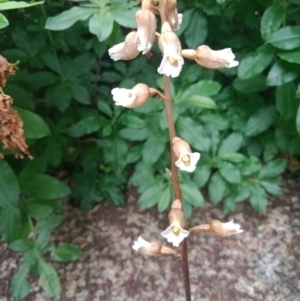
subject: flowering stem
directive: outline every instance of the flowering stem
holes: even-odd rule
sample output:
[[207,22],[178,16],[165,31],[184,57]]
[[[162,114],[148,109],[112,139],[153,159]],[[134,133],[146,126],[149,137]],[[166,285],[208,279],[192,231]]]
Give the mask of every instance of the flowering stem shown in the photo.
[[[175,195],[175,199],[179,199],[182,203],[181,190],[179,184],[177,168],[175,164],[176,159],[175,158],[174,153],[172,149],[172,143],[173,139],[176,135],[173,114],[171,97],[170,82],[170,78],[165,75],[163,76],[165,95],[165,104],[167,116],[169,133],[170,142],[171,162],[171,178]],[[183,274],[185,289],[186,301],[191,301],[190,287],[189,274],[188,262],[187,243],[187,239],[184,239],[181,245],[182,245],[182,264]]]

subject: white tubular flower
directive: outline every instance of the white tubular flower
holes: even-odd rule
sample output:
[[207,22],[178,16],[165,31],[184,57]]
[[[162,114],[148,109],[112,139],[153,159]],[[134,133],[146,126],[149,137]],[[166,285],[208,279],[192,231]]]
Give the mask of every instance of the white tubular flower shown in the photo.
[[188,172],[192,172],[196,169],[196,165],[198,161],[200,158],[200,153],[196,152],[192,153],[191,149],[188,143],[180,138],[178,137],[174,137],[172,143],[172,147],[174,152],[177,159],[178,160],[174,163],[180,170],[183,170]]
[[179,40],[175,33],[174,34],[170,26],[167,22],[164,22],[162,29],[162,33],[161,33],[158,41],[159,47],[163,54],[163,58],[161,63],[158,69],[158,73],[163,74],[167,76],[176,77],[180,74],[184,61],[181,55],[181,45]]
[[114,46],[108,50],[110,56],[114,61],[123,60],[131,60],[138,56],[139,52],[136,45],[135,46],[134,41],[136,37],[136,31],[132,31],[126,36],[125,41]]
[[184,215],[181,207],[181,203],[179,200],[175,200],[172,205],[172,208],[169,214],[169,221],[170,225],[166,230],[161,233],[162,236],[166,238],[168,242],[173,244],[173,246],[178,247],[181,242],[189,235],[189,231],[183,230],[185,222]]
[[134,43],[137,44],[137,47],[140,52],[141,50],[143,54],[149,52],[155,39],[156,27],[156,21],[154,13],[148,9],[146,9],[142,8],[141,10],[137,11],[136,16],[137,30],[137,34]]
[[145,103],[151,95],[151,92],[148,86],[144,84],[140,83],[136,85],[131,89],[119,88],[113,88],[111,92],[116,105],[121,106],[123,106],[129,108],[134,108],[139,106]]
[[194,60],[200,65],[206,68],[210,69],[214,69],[229,68],[237,66],[239,62],[234,60],[235,56],[232,52],[231,48],[227,48],[222,50],[217,51],[211,50],[208,46],[204,45],[203,45],[198,47],[196,51],[194,50],[189,49],[185,50],[182,51],[182,55],[186,58]]
[[218,236],[226,237],[227,236],[238,234],[243,232],[239,224],[235,224],[232,219],[230,222],[224,223],[221,222],[217,220],[213,220],[210,225],[212,233]]

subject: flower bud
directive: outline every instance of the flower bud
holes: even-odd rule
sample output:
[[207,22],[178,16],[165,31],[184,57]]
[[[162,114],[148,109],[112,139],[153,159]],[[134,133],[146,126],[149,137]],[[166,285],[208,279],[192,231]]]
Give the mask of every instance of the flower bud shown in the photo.
[[177,161],[176,160],[175,164],[180,170],[184,170],[189,172],[193,172],[195,170],[196,166],[197,163],[200,158],[200,153],[196,152],[192,153],[191,149],[188,143],[180,138],[178,137],[174,137],[172,143],[172,148],[176,157]]
[[136,44],[134,44],[134,41],[136,37],[136,31],[132,31],[126,36],[125,41],[114,46],[108,50],[110,56],[114,61],[123,60],[131,60],[137,57],[139,53],[139,51]]
[[167,76],[176,77],[180,74],[184,61],[181,55],[181,45],[179,40],[176,34],[172,30],[170,25],[165,21],[162,27],[162,32],[159,37],[158,43],[159,47],[163,54],[163,58],[161,63],[158,69],[158,73],[163,74]]
[[217,220],[213,220],[210,224],[211,230],[212,233],[218,236],[220,236],[224,237],[236,234],[242,233],[243,231],[240,227],[240,225],[239,224],[235,224],[232,219],[230,222],[224,223],[221,222]]
[[116,105],[123,106],[129,108],[134,108],[140,106],[145,103],[152,94],[149,88],[146,84],[140,83],[136,85],[131,89],[119,88],[113,88],[111,92]]
[[149,52],[155,39],[156,27],[156,19],[154,13],[148,9],[144,9],[142,8],[141,10],[137,11],[136,16],[137,30],[137,34],[134,43],[137,44],[137,47],[139,51],[143,51],[143,54]]
[[178,14],[177,7],[177,1],[175,0],[165,0],[165,11],[166,19],[172,29],[175,30],[179,29],[180,26],[182,21],[182,14]]
[[182,51],[182,56],[189,59],[194,60],[200,65],[206,68],[210,69],[214,69],[229,68],[237,66],[239,62],[234,60],[235,56],[232,52],[231,48],[227,48],[222,50],[217,51],[211,50],[208,46],[204,45],[203,45],[198,47],[196,51],[194,50],[189,49],[185,50]]

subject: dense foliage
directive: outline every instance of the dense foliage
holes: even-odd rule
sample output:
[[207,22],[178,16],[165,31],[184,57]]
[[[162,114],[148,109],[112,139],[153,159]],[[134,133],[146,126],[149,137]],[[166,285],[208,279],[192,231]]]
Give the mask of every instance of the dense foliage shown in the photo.
[[[17,300],[27,295],[31,285],[25,280],[29,271],[38,272],[43,286],[49,295],[56,296],[61,291],[55,270],[43,258],[43,253],[50,252],[55,260],[75,260],[80,254],[75,247],[63,243],[57,247],[49,243],[49,235],[62,221],[60,204],[56,199],[69,195],[72,202],[88,209],[104,199],[116,205],[123,205],[126,184],[137,186],[141,196],[138,202],[141,208],[157,207],[160,212],[166,210],[173,200],[170,180],[164,169],[169,165],[167,123],[163,104],[154,98],[139,108],[130,110],[114,106],[110,92],[113,87],[131,87],[140,81],[158,89],[163,86],[155,75],[161,58],[157,47],[146,57],[141,55],[132,62],[112,62],[107,53],[108,48],[123,40],[129,29],[135,27],[134,14],[138,6],[136,1],[113,0],[109,1],[100,0],[81,3],[49,2],[29,9],[4,12],[6,20],[16,20],[0,31],[2,55],[12,63],[19,61],[17,73],[10,78],[4,93],[12,96],[16,109],[23,118],[26,138],[35,159],[16,160],[8,150],[3,150],[6,159],[0,161],[0,232],[12,250],[24,252],[24,262],[12,281],[13,297]],[[201,152],[201,159],[194,174],[180,173],[184,210],[187,216],[191,215],[193,206],[204,206],[204,199],[199,188],[207,187],[210,201],[215,204],[222,202],[226,213],[232,212],[240,202],[249,200],[252,207],[259,212],[266,210],[268,194],[281,195],[279,176],[286,168],[286,160],[280,158],[280,154],[295,155],[300,154],[300,112],[299,108],[300,88],[300,37],[299,0],[278,1],[216,0],[191,1],[179,1],[179,10],[183,12],[183,23],[177,32],[184,48],[193,48],[206,43],[216,50],[231,47],[240,62],[238,68],[209,71],[187,60],[181,77],[175,79],[172,86],[176,125],[180,137],[189,141],[194,150]]]

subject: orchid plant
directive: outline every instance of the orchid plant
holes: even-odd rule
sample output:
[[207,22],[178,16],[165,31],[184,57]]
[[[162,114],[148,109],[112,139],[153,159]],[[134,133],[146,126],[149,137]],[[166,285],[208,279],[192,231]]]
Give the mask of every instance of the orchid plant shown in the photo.
[[[171,170],[166,169],[170,176],[172,183],[175,197],[169,213],[169,226],[160,234],[176,248],[181,244],[182,250],[180,254],[173,249],[156,242],[148,242],[140,237],[134,242],[133,249],[146,255],[157,256],[162,254],[173,255],[182,261],[186,300],[191,301],[187,249],[187,238],[198,232],[205,231],[221,237],[236,234],[243,232],[238,224],[232,221],[225,223],[215,220],[208,224],[198,225],[186,231],[185,226],[185,217],[182,208],[182,202],[181,191],[178,178],[178,168],[185,172],[192,172],[196,169],[196,165],[200,158],[200,153],[196,152],[193,153],[189,144],[181,138],[176,136],[173,114],[170,84],[170,78],[178,77],[184,64],[184,58],[194,61],[205,68],[212,69],[230,68],[237,66],[238,62],[234,60],[235,57],[230,48],[215,51],[204,45],[200,45],[196,50],[190,49],[182,49],[180,41],[174,31],[179,28],[182,20],[182,15],[178,13],[176,0],[143,0],[141,7],[136,14],[137,31],[130,32],[126,37],[124,42],[116,45],[109,49],[109,55],[114,60],[131,60],[137,57],[141,51],[144,56],[150,51],[154,42],[158,39],[158,44],[163,56],[161,63],[157,70],[158,73],[163,75],[164,93],[148,86],[144,83],[138,83],[132,89],[114,88],[112,94],[116,105],[128,108],[135,108],[146,103],[151,96],[156,96],[164,102],[167,116],[171,151]],[[161,18],[161,33],[156,32],[157,25],[156,14]]]

